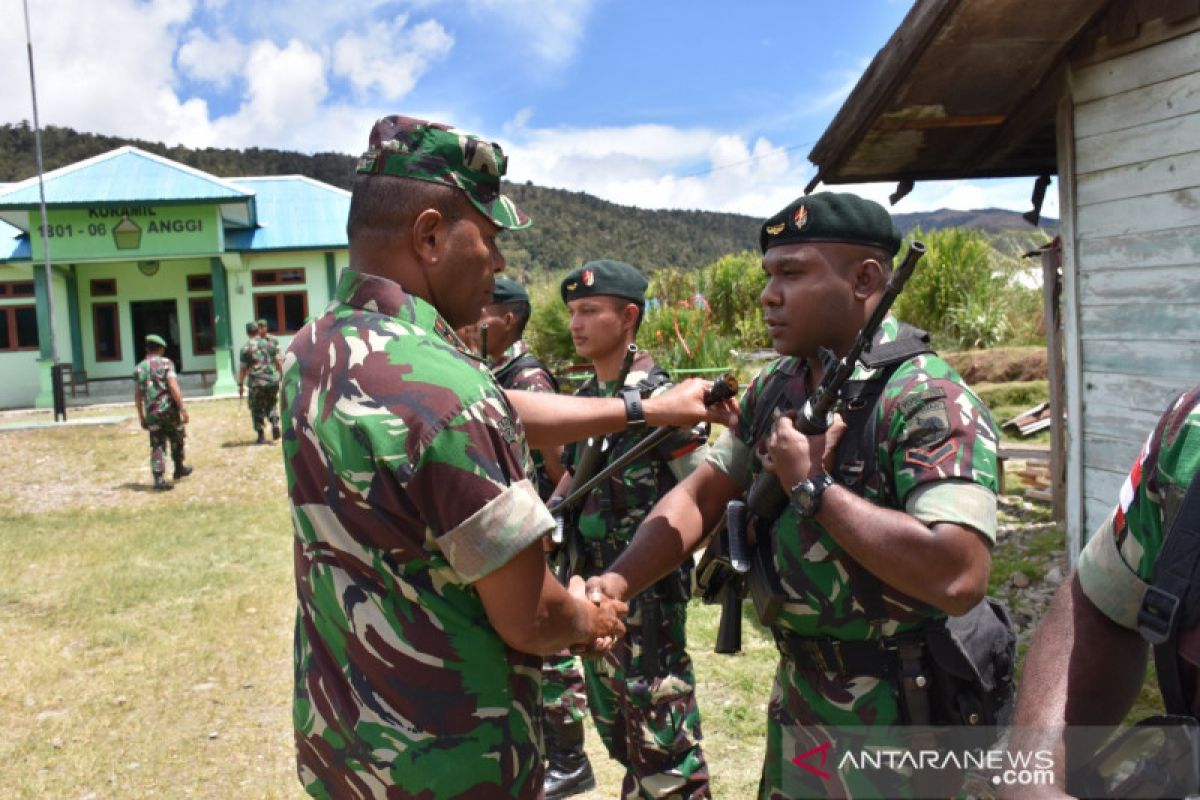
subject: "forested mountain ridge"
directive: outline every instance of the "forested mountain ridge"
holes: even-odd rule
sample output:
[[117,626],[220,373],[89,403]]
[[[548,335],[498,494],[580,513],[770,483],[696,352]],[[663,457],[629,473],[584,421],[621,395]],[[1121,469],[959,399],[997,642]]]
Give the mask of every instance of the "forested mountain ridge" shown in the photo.
[[[502,236],[501,245],[513,274],[560,273],[594,258],[612,258],[626,261],[648,270],[664,267],[698,269],[730,253],[757,249],[760,219],[751,216],[706,211],[650,210],[619,205],[582,193],[525,184],[506,184],[504,190],[535,222],[530,229]],[[50,171],[128,144],[220,177],[300,174],[345,189],[352,187],[356,156],[330,152],[313,154],[268,149],[192,148],[74,131],[66,127],[49,126],[42,130],[44,169]],[[959,225],[978,227],[994,232],[1013,229],[1034,230],[1015,212],[997,209],[966,212],[944,210],[895,215],[903,231],[919,226],[926,230]],[[26,123],[0,125],[0,183],[21,181],[36,174],[33,129]],[[1056,226],[1052,220],[1043,220],[1044,227]]]

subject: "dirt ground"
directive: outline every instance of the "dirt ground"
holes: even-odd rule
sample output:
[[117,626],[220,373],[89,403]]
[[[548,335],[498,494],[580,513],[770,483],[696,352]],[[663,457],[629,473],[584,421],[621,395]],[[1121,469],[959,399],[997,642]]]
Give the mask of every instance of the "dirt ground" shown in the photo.
[[991,383],[1043,380],[1047,379],[1047,353],[1044,347],[1015,347],[945,353],[941,355],[964,379],[968,384]]

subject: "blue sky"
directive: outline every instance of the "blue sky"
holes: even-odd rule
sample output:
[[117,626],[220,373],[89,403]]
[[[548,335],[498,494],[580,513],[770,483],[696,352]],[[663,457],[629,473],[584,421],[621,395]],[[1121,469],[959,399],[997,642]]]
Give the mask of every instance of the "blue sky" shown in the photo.
[[[806,156],[875,54],[910,10],[909,0],[715,2],[671,0],[276,0],[29,0],[41,121],[86,131],[202,147],[259,147],[358,154],[374,118],[393,112],[443,121],[503,143],[510,156],[510,179],[586,192],[620,203],[652,208],[698,208],[766,216],[798,195],[815,171]],[[1026,210],[1031,180],[924,183],[894,208],[898,211],[997,206]],[[0,123],[31,119],[21,0],[4,0],[0,19]],[[881,201],[894,186],[872,185],[852,188]],[[1047,193],[1046,215],[1057,216],[1055,191]]]

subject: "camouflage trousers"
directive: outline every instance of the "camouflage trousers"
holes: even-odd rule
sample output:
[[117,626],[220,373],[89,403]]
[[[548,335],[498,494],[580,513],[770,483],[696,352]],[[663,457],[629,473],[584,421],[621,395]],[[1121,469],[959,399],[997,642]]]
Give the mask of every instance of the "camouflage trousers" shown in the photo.
[[184,451],[185,427],[177,413],[147,420],[151,453],[151,468],[154,475],[162,475],[165,471],[165,451],[169,445],[173,462],[177,468],[183,465],[185,457]]
[[708,769],[700,746],[701,733],[692,663],[686,649],[686,603],[660,603],[661,623],[658,627],[658,676],[646,677],[642,670],[643,612],[642,603],[634,603],[626,623],[627,633],[604,659],[584,661],[587,698],[595,726],[611,757],[626,768],[621,793],[622,798],[678,798],[682,800],[710,797]]
[[269,420],[273,427],[280,423],[277,400],[279,388],[278,383],[249,386],[248,402],[254,429],[259,432],[263,432],[265,420]]
[[[837,759],[848,750],[847,737],[867,735],[865,740],[855,740],[853,748],[895,745],[888,737],[888,729],[901,723],[902,711],[897,688],[888,680],[865,676],[850,676],[797,667],[791,659],[781,658],[777,667],[768,708],[766,749],[758,793],[760,800],[786,800],[799,797],[911,797],[912,789],[907,778],[885,771],[859,772],[852,769],[840,774]],[[822,747],[830,742],[836,743],[822,752]]]
[[548,725],[556,725],[560,727],[583,720],[587,713],[588,706],[583,674],[575,656],[568,651],[564,651],[544,659],[542,671],[543,681],[543,711],[545,720]]

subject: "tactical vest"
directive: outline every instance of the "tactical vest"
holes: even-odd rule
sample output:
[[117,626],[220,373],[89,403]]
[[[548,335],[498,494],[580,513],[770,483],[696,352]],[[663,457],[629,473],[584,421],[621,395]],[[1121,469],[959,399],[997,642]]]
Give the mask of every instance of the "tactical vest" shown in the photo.
[[502,368],[494,373],[495,380],[502,388],[511,389],[511,383],[522,370],[532,367],[542,370],[548,377],[555,393],[560,393],[560,388],[556,378],[546,365],[530,353],[524,353],[508,361]]

